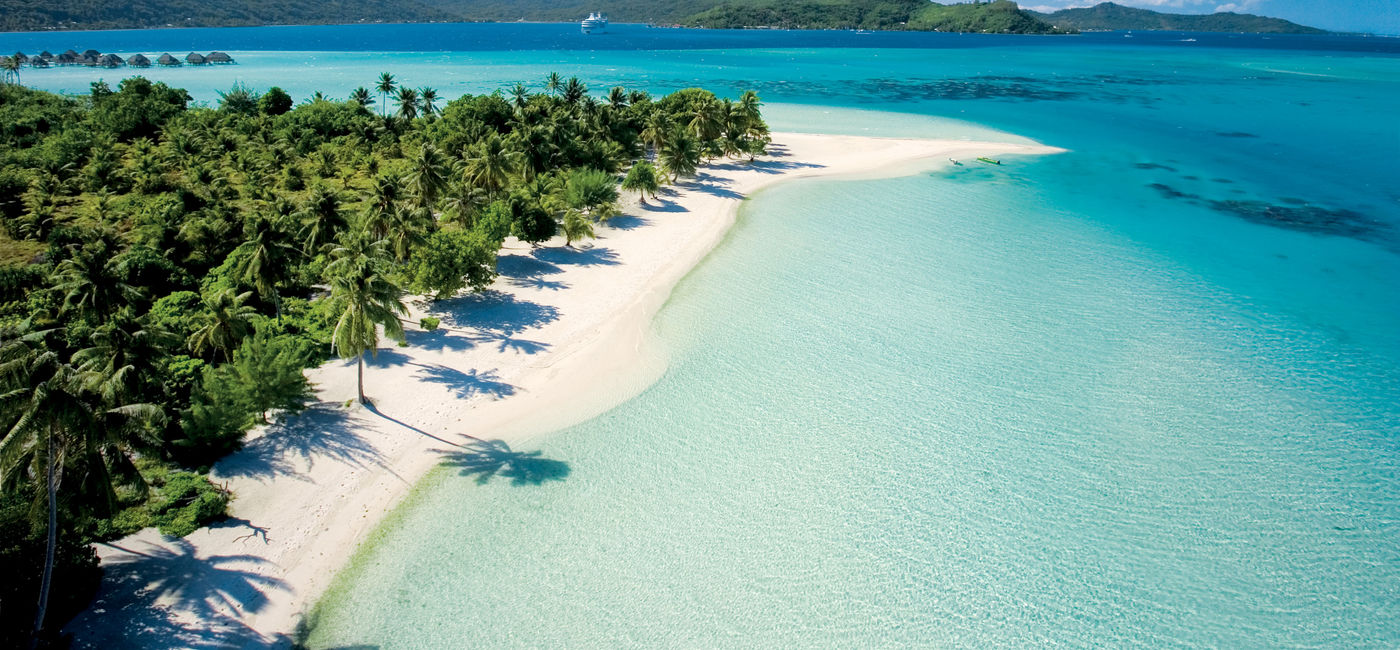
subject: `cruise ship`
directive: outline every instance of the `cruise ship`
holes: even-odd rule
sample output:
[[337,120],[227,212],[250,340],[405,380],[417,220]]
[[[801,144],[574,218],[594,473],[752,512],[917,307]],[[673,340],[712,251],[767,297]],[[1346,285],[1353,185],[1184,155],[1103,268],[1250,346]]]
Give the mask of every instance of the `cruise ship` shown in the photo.
[[592,12],[587,19],[581,20],[581,29],[584,34],[588,34],[596,32],[605,32],[608,25],[608,19],[606,15],[596,12]]

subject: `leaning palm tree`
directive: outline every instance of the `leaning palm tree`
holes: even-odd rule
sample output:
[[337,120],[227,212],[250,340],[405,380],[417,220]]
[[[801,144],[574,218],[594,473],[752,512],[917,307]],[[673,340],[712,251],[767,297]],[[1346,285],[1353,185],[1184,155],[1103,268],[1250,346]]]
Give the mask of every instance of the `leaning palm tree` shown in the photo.
[[389,94],[394,92],[397,87],[393,75],[387,72],[382,72],[379,78],[376,88],[381,93],[381,116],[387,116],[386,112]]
[[437,115],[439,111],[435,104],[438,97],[436,90],[430,87],[424,87],[419,90],[420,112],[424,117],[431,117]]
[[551,72],[546,78],[545,91],[552,96],[556,94],[561,89],[563,85],[562,79],[557,72]]
[[470,152],[463,169],[465,179],[473,186],[481,188],[489,193],[500,192],[518,168],[519,154],[508,150],[503,139],[498,134],[493,134],[486,139],[477,144]]
[[0,412],[6,424],[0,443],[0,489],[14,490],[31,476],[43,475],[47,510],[47,544],[32,638],[37,639],[44,629],[53,571],[59,525],[58,496],[65,472],[78,478],[80,486],[100,490],[109,514],[115,501],[108,464],[121,459],[129,463],[124,436],[129,436],[132,423],[159,420],[160,410],[148,404],[124,404],[105,402],[89,390],[99,373],[83,372],[64,362],[42,342],[48,332],[30,330],[26,323],[4,333],[0,341]]
[[251,329],[252,318],[257,314],[256,309],[246,303],[253,292],[238,294],[232,289],[226,289],[204,299],[205,311],[195,315],[196,328],[187,340],[187,346],[195,356],[203,357],[207,354],[212,356],[222,352],[225,361],[229,360],[232,352]]
[[357,361],[357,394],[361,404],[369,404],[363,393],[364,353],[376,354],[379,338],[379,328],[382,327],[386,336],[400,342],[405,340],[400,317],[408,313],[401,299],[402,291],[382,272],[387,263],[383,240],[374,239],[367,233],[362,231],[352,235],[332,255],[337,259],[326,268],[332,291],[330,298],[341,313],[333,332],[332,343],[336,353],[342,358],[356,357]]

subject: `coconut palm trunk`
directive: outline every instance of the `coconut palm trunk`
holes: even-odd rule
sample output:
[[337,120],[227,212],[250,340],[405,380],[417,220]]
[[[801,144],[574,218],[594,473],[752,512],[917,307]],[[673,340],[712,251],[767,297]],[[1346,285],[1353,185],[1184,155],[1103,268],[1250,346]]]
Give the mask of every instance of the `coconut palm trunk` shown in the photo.
[[364,356],[369,352],[365,351],[358,356],[357,383],[358,398],[361,404],[364,405],[368,404],[364,394],[363,386],[364,366]]
[[48,510],[48,524],[45,560],[42,573],[39,599],[30,646],[31,650],[37,647],[44,623],[51,585],[53,569],[55,562],[57,526],[57,509],[56,496],[57,488],[56,463],[54,449],[54,429],[57,424],[51,424],[48,428],[46,450],[46,482]]

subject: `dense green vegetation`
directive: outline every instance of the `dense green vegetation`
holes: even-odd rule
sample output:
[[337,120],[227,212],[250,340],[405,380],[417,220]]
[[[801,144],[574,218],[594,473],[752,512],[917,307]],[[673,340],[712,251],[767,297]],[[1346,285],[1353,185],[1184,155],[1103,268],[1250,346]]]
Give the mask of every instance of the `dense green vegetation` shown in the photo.
[[441,11],[412,0],[241,0],[226,2],[202,2],[198,0],[114,0],[106,2],[34,2],[23,0],[0,0],[0,31],[32,31],[54,29],[110,29],[156,27],[248,26],[276,24],[316,24],[362,22],[420,22],[461,20],[460,15]]
[[680,22],[686,26],[719,28],[777,27],[791,29],[836,29],[909,30],[984,33],[1036,34],[1061,33],[1052,26],[1019,9],[1011,0],[946,5],[918,0],[731,0],[709,10],[684,19]]
[[693,88],[658,99],[617,87],[598,99],[579,80],[550,75],[540,93],[519,84],[508,93],[463,97],[440,106],[433,88],[403,88],[386,72],[372,89],[360,88],[345,102],[317,96],[295,106],[285,92],[236,86],[223,94],[217,108],[191,108],[185,91],[133,76],[114,89],[98,81],[85,96],[69,97],[0,84],[0,244],[10,262],[0,267],[0,551],[8,576],[0,595],[0,646],[18,647],[36,627],[45,643],[93,589],[94,559],[86,543],[157,525],[166,534],[183,535],[222,515],[230,495],[204,477],[211,463],[240,446],[247,429],[300,410],[311,394],[303,370],[334,355],[362,360],[386,337],[402,341],[405,326],[437,327],[435,318],[406,325],[405,292],[440,298],[486,287],[496,278],[496,254],[508,235],[539,245],[563,231],[565,245],[593,236],[595,225],[615,214],[624,170],[629,190],[655,195],[659,183],[692,173],[707,159],[754,156],[769,142],[758,99],[752,91],[733,101]]
[[1093,7],[1066,9],[1047,14],[1034,14],[1039,18],[1058,27],[1083,31],[1144,30],[1162,30],[1246,33],[1284,33],[1295,34],[1326,33],[1322,30],[1297,24],[1282,19],[1228,12],[1201,15],[1173,14],[1128,7],[1109,2],[1105,2]]
[[40,3],[0,0],[0,31],[158,27],[233,26],[280,24],[325,24],[364,22],[529,21],[574,21],[595,10],[609,14],[613,21],[729,28],[768,26],[789,28],[917,30],[986,33],[1053,33],[1083,30],[1168,30],[1271,33],[1322,33],[1318,30],[1279,19],[1232,13],[1201,15],[1167,14],[1106,3],[1090,8],[1061,10],[1048,15],[1019,9],[1005,1],[940,5],[921,0],[563,0],[338,0],[334,2],[242,0],[220,3],[203,3],[190,0],[151,0],[98,3]]

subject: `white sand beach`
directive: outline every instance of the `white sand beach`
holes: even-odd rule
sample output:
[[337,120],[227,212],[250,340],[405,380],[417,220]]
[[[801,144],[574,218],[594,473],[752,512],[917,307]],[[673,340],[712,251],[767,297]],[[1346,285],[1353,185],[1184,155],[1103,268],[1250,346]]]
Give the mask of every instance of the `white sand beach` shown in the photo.
[[356,364],[337,360],[309,372],[318,400],[305,413],[256,431],[243,450],[219,462],[212,474],[235,493],[230,519],[181,539],[161,537],[153,528],[99,548],[106,572],[98,598],[67,627],[79,647],[254,647],[290,645],[298,622],[374,528],[428,471],[452,453],[508,465],[513,451],[534,436],[591,417],[636,394],[657,376],[666,361],[646,343],[651,321],[677,282],[724,237],[744,196],[783,180],[815,176],[894,176],[980,156],[1054,153],[1056,149],[1031,145],[938,140],[910,140],[776,133],[771,155],[754,162],[719,162],[642,204],[629,196],[623,214],[597,229],[598,238],[566,249],[561,238],[537,249],[510,239],[499,257],[500,277],[490,291],[435,303],[413,302],[413,322],[423,315],[439,316],[443,326],[429,333],[410,326],[408,348],[385,342],[365,371],[365,390],[375,407],[355,404]]

